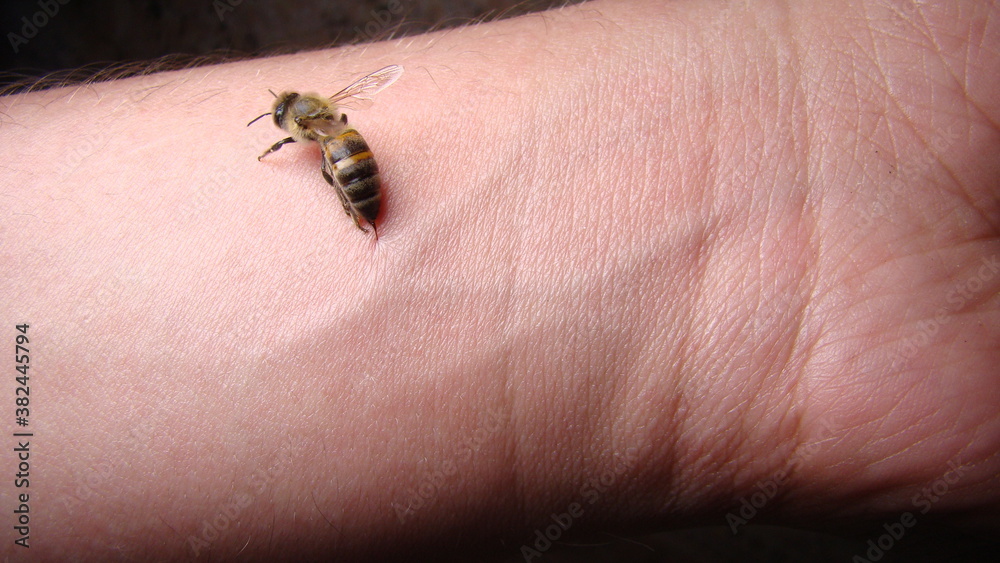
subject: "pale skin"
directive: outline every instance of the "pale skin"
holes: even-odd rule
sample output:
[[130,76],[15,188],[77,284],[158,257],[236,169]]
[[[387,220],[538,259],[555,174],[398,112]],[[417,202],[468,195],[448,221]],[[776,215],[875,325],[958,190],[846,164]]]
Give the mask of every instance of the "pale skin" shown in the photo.
[[[991,268],[1000,255],[1000,97],[1000,25],[995,3],[943,3],[928,8],[888,2],[778,4],[635,1],[585,4],[539,15],[366,46],[194,69],[0,99],[2,322],[11,348],[17,323],[31,324],[31,489],[0,486],[3,507],[14,507],[17,493],[31,493],[31,551],[16,546],[8,520],[2,555],[28,557],[225,558],[333,554],[345,559],[501,537],[513,557],[554,514],[583,503],[574,530],[720,524],[767,480],[780,484],[754,523],[825,526],[867,518],[873,529],[905,512],[962,526],[995,527],[1000,495],[1000,275]],[[387,63],[404,65],[406,73],[365,112],[346,112],[374,150],[386,182],[378,239],[357,231],[322,178],[316,144],[294,143],[258,163],[256,156],[284,135],[267,120],[244,126],[272,104],[267,89],[332,92]],[[13,358],[7,357],[9,409],[13,417]],[[9,475],[16,464],[9,436],[3,462]],[[592,496],[588,479],[611,481]],[[928,489],[949,474],[946,494]]]

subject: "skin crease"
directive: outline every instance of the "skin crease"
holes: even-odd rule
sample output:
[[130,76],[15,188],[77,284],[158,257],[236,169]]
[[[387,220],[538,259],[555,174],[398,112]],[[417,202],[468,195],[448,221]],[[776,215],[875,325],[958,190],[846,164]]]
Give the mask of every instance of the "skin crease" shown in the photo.
[[[869,517],[873,529],[903,513],[996,530],[1000,464],[1000,303],[998,179],[1000,30],[995,3],[731,3],[593,2],[533,16],[371,45],[188,70],[1,99],[3,186],[0,199],[4,323],[31,323],[32,376],[31,557],[291,558],[334,553],[341,561],[504,537],[510,554],[574,502],[585,510],[576,529],[728,523],[725,516],[768,481],[781,482],[755,522],[825,525]],[[407,71],[368,111],[346,113],[375,151],[386,186],[378,242],[356,230],[320,176],[317,146],[290,144],[258,164],[256,156],[283,135],[269,123],[244,124],[269,108],[267,88],[336,91],[360,75],[395,62]],[[14,506],[17,489],[0,486],[3,506]],[[949,475],[946,494],[929,488]],[[8,540],[3,556],[24,555]]]

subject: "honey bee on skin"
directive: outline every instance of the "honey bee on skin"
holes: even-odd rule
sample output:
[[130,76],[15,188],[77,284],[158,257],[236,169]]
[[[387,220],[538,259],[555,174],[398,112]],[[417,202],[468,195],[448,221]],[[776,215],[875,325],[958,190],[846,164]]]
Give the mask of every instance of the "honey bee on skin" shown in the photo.
[[362,219],[372,227],[377,241],[378,234],[375,222],[381,206],[381,182],[378,166],[367,143],[357,131],[348,125],[347,117],[338,107],[359,108],[370,103],[373,96],[396,81],[404,71],[400,65],[390,65],[357,80],[339,92],[327,98],[311,93],[284,92],[277,96],[271,110],[250,122],[248,126],[265,116],[273,115],[274,124],[291,135],[275,143],[258,157],[258,161],[288,143],[312,141],[319,143],[323,157],[321,172],[324,178],[335,190],[346,213],[360,230],[367,232],[361,223]]

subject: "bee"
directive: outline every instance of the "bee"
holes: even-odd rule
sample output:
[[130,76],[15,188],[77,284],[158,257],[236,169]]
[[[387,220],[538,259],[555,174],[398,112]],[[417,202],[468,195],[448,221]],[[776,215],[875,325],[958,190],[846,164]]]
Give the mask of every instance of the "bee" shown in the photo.
[[268,115],[273,115],[274,124],[291,135],[275,143],[258,157],[259,161],[288,143],[314,141],[319,143],[323,157],[321,168],[322,177],[335,189],[346,213],[360,230],[367,232],[361,223],[362,219],[373,228],[377,241],[378,235],[375,222],[381,207],[381,182],[378,166],[366,141],[354,128],[348,126],[347,116],[338,108],[359,109],[368,105],[375,94],[395,82],[404,70],[399,65],[390,65],[361,78],[328,98],[312,93],[284,92],[277,95],[271,111],[254,119],[247,126]]

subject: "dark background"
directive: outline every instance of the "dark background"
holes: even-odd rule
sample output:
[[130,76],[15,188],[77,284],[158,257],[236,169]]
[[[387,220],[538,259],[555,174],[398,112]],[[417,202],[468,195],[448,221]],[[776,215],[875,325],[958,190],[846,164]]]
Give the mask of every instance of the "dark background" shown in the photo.
[[[217,62],[228,59],[306,50],[416,33],[541,10],[557,3],[550,0],[469,0],[461,2],[410,0],[341,0],[282,2],[275,0],[0,0],[0,29],[3,33],[3,43],[0,47],[0,85],[32,84],[45,75],[52,78],[42,85],[89,79],[96,75],[109,76]],[[120,63],[159,60],[155,65],[114,65]],[[10,40],[12,33],[24,39]],[[125,71],[106,72],[109,67]]]
[[[219,62],[234,59],[363,42],[528,13],[566,2],[547,0],[469,0],[453,3],[429,0],[279,2],[275,0],[145,0],[126,2],[99,0],[9,0],[0,0],[0,28],[5,36],[0,51],[0,91],[7,92]],[[566,539],[533,561],[562,562],[673,561],[677,562],[782,561],[851,562],[854,556],[866,557],[869,541],[885,533],[882,521],[854,526],[851,533],[837,532],[826,533],[756,525],[744,526],[736,536],[721,518],[715,527],[699,527],[656,534],[595,534],[591,537]],[[929,516],[910,529],[879,562],[928,561],[990,561],[1000,545],[928,522]],[[499,549],[499,556],[469,555],[468,560],[521,561],[520,543]],[[25,42],[15,38],[17,53],[11,43],[11,33],[21,36]]]

